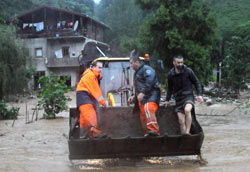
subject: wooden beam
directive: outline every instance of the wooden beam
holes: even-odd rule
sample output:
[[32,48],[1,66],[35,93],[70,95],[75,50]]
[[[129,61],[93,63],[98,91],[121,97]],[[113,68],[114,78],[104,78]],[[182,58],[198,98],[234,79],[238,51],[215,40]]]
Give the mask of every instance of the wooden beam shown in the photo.
[[[34,13],[32,13],[32,25],[34,22]],[[35,27],[33,25],[32,30],[33,31],[35,31]]]
[[47,28],[47,11],[45,7],[44,9],[44,29],[46,32]]
[[81,34],[84,35],[84,31],[83,24],[82,17],[80,17],[80,25],[82,34],[81,32]]

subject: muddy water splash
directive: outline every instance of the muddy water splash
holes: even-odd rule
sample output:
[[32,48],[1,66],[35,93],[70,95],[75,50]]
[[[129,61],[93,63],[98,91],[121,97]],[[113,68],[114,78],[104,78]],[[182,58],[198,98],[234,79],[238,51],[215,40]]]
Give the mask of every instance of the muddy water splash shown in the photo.
[[[249,112],[245,114],[238,111],[224,116],[214,116],[212,115],[224,114],[235,107],[227,105],[221,105],[218,107],[211,107],[201,106],[197,107],[197,114],[204,114],[201,116],[197,116],[198,120],[202,126],[205,134],[205,138],[202,149],[203,158],[207,161],[207,164],[201,165],[199,159],[195,156],[164,157],[158,158],[130,159],[85,160],[79,160],[71,162],[68,158],[68,147],[67,143],[68,127],[68,113],[66,112],[61,114],[62,118],[54,120],[39,120],[29,124],[25,124],[25,117],[21,115],[12,128],[12,121],[0,121],[0,171],[10,172],[17,171],[22,172],[37,171],[35,172],[54,171],[66,172],[75,171],[123,171],[141,171],[146,172],[157,171],[186,172],[219,172],[224,171],[228,172],[241,171],[250,171],[250,124],[249,126],[250,116]],[[209,116],[204,115],[209,113]]]

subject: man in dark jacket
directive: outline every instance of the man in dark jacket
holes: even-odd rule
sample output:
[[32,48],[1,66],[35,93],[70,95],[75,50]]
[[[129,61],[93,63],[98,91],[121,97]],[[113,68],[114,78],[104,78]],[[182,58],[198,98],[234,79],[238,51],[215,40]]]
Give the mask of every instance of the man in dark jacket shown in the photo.
[[159,128],[156,117],[156,112],[157,112],[160,99],[160,91],[158,81],[156,77],[156,75],[155,70],[150,67],[150,66],[143,64],[140,60],[139,56],[135,55],[131,55],[130,60],[130,66],[135,70],[134,77],[134,96],[131,96],[128,100],[128,102],[137,102],[140,110],[140,117],[142,128],[143,128],[144,136],[158,136],[160,135],[159,130]]
[[194,96],[193,92],[192,85],[194,85],[197,91],[197,101],[201,103],[203,103],[203,99],[201,95],[202,93],[202,89],[198,79],[192,70],[185,65],[184,66],[183,60],[183,56],[175,56],[173,60],[174,68],[171,69],[168,75],[168,89],[167,93],[166,102],[163,103],[166,108],[172,95],[174,96],[176,102],[176,106],[175,110],[177,113],[180,126],[181,135],[182,134],[190,134],[190,130],[192,122],[192,120],[191,111],[194,106]]

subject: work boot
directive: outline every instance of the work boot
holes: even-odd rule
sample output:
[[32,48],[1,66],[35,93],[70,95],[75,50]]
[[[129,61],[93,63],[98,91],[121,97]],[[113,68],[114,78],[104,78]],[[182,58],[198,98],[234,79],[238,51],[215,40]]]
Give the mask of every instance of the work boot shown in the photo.
[[105,133],[100,133],[102,134],[99,134],[95,137],[94,138],[100,139],[107,138],[109,136]]
[[156,132],[150,131],[149,130],[148,135],[151,137],[157,137],[159,135],[155,133]]
[[81,139],[85,139],[88,138],[88,133],[84,128],[80,128],[80,134],[79,138]]

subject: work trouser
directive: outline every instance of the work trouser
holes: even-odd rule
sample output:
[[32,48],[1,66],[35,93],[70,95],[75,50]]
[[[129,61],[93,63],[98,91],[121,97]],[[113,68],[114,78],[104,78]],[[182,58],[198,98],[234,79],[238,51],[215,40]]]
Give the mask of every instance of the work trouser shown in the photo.
[[80,128],[84,128],[88,133],[88,136],[93,137],[95,137],[102,133],[102,132],[99,128],[98,130],[97,117],[96,112],[92,104],[84,104],[79,106],[80,116]]
[[159,126],[157,122],[156,115],[156,113],[158,109],[158,105],[154,102],[147,102],[147,103],[143,105],[139,102],[140,114],[140,118],[142,127],[144,134],[144,135],[148,134],[148,131],[152,131],[159,135],[160,135],[159,130]]

